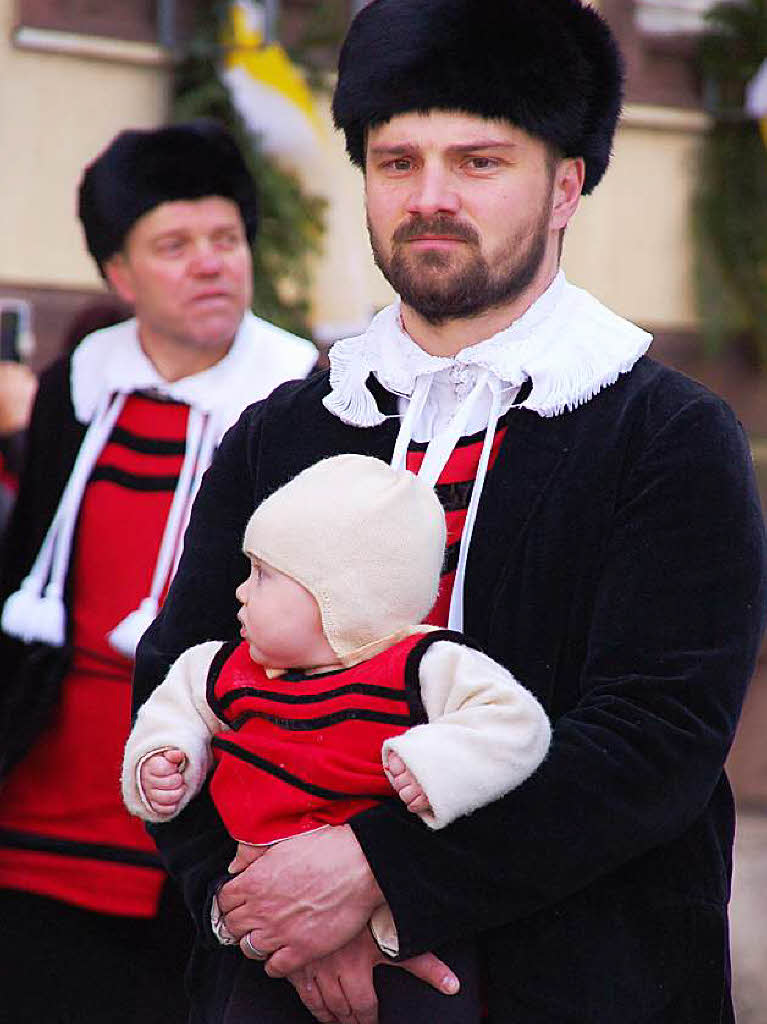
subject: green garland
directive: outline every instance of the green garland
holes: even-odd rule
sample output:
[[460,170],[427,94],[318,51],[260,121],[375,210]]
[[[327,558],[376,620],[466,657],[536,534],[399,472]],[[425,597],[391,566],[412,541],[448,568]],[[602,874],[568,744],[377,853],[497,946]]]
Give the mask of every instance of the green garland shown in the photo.
[[320,252],[323,229],[324,200],[304,192],[297,178],[280,167],[262,152],[254,135],[248,131],[232,104],[227,90],[218,77],[217,65],[221,56],[220,27],[228,9],[228,3],[201,4],[198,28],[174,69],[172,117],[176,122],[198,117],[214,118],[226,126],[238,143],[258,185],[260,205],[260,228],[253,247],[253,309],[256,314],[296,334],[311,338],[309,320],[312,259]]
[[709,10],[700,49],[700,64],[708,94],[707,108],[714,122],[702,145],[699,174],[693,205],[693,225],[697,257],[697,287],[702,331],[709,351],[717,352],[729,345],[746,340],[757,365],[767,370],[767,150],[756,122],[744,114],[745,87],[767,57],[767,0],[724,0]]

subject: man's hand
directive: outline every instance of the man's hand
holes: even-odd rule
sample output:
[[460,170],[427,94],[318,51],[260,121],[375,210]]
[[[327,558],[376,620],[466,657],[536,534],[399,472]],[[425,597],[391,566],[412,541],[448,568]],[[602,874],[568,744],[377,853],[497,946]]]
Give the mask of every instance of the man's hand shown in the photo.
[[339,949],[364,928],[374,909],[385,902],[351,827],[346,825],[327,828],[275,844],[259,859],[222,887],[217,897],[227,931],[239,941],[248,933],[252,947],[269,955],[268,973],[275,977],[283,977]]
[[3,360],[0,364],[0,436],[8,436],[27,428],[37,388],[37,379],[34,374],[26,365]]
[[288,976],[303,1003],[316,1019],[324,1024],[378,1024],[378,1002],[373,983],[373,966],[386,963],[392,969],[404,969],[446,995],[452,995],[458,992],[460,985],[457,977],[442,961],[430,953],[396,963],[387,960],[379,951],[370,934],[367,927],[341,949],[327,957],[309,964]]

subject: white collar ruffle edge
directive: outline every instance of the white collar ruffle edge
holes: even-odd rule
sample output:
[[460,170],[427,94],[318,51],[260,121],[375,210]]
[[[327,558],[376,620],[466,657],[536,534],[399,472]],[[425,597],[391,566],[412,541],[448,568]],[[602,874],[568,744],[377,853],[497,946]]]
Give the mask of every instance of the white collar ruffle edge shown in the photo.
[[484,368],[506,386],[518,387],[529,378],[533,384],[529,396],[515,408],[525,408],[544,417],[554,417],[585,403],[630,370],[651,344],[652,336],[634,324],[612,312],[589,293],[569,283],[561,270],[550,287],[517,322],[494,336],[459,352],[454,358],[433,356],[421,349],[405,332],[401,323],[399,300],[378,313],[364,334],[337,342],[330,350],[330,394],[323,400],[327,409],[345,423],[360,427],[377,426],[385,420],[366,384],[371,372],[390,393],[410,397],[418,379],[456,365],[479,372]]

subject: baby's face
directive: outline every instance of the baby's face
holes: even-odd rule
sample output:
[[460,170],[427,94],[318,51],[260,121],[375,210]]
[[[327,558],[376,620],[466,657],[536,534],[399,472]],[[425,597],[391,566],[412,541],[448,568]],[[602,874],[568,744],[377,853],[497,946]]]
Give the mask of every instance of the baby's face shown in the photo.
[[255,662],[268,667],[282,669],[332,665],[337,659],[324,634],[319,606],[310,592],[295,580],[250,555],[251,569],[248,578],[237,588],[236,595],[242,606],[238,615],[241,626],[241,635],[248,644],[251,657]]

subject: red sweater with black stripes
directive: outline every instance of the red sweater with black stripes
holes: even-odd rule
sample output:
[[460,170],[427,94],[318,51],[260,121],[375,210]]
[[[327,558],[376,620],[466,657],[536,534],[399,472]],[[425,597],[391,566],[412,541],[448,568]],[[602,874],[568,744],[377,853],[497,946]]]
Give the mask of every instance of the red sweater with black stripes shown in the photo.
[[136,394],[128,398],[112,434],[93,471],[81,504],[70,569],[73,593],[70,622],[73,655],[54,720],[4,782],[0,804],[0,886],[45,895],[100,912],[143,917],[154,916],[164,877],[154,846],[141,823],[129,815],[122,803],[119,784],[123,747],[129,731],[132,662],[110,647],[106,635],[148,594],[159,546],[184,456],[188,406]]
[[[436,492],[445,512],[447,537],[446,542],[446,553],[437,600],[426,620],[428,624],[447,627],[450,604],[457,566],[462,535],[483,446],[485,434],[481,433],[461,438],[451,454],[437,481]],[[406,459],[406,468],[416,474],[421,467],[428,444],[411,442]],[[507,427],[508,412],[499,422],[492,446],[488,469],[492,467],[498,455]]]
[[414,635],[356,666],[309,676],[294,671],[270,680],[263,667],[252,661],[247,644],[225,645],[212,664],[207,687],[209,703],[216,716],[231,728],[211,740],[217,764],[211,785],[211,795],[231,836],[239,841],[255,844],[269,843],[328,825],[335,825],[393,795],[382,768],[381,751],[384,740],[426,720],[416,672],[407,671],[409,656],[425,634]]

